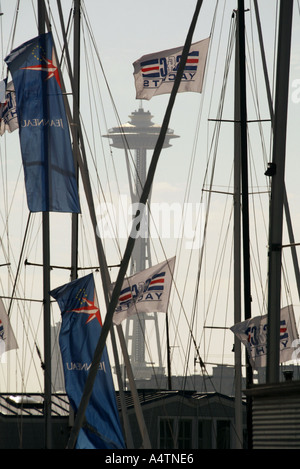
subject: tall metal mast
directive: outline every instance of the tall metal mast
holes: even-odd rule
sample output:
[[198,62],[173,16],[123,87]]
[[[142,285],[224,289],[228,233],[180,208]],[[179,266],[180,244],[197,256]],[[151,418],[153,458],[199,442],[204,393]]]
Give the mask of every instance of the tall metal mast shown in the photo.
[[285,193],[285,166],[286,144],[287,118],[289,82],[291,40],[293,6],[293,0],[281,0],[280,9],[277,66],[276,90],[274,119],[273,158],[272,162],[273,172],[271,187],[269,242],[269,272],[268,295],[268,330],[267,353],[267,383],[275,383],[279,381],[279,361],[280,313],[282,262],[282,238],[283,216],[283,208]]
[[[234,322],[237,323],[241,322],[241,243],[241,153],[240,130],[240,108],[239,63],[239,47],[238,24],[238,18],[236,15],[236,44],[235,67],[235,84],[234,131],[234,210]],[[241,350],[241,344],[239,339],[235,336],[234,348],[235,362],[235,421],[236,449],[242,448],[242,414],[241,410],[242,404],[242,395]]]
[[[49,211],[42,212],[43,228],[43,291],[44,313],[44,406],[45,428],[45,449],[51,449],[52,445],[51,422],[51,334],[50,311],[50,258],[50,243],[49,234],[50,220]],[[45,33],[45,9],[44,0],[38,0],[38,23],[39,35]],[[43,93],[44,98],[43,102],[44,110],[44,115],[47,111],[48,99],[47,93]],[[45,154],[46,156],[48,151],[47,144],[47,138],[44,139],[45,145]]]
[[[246,82],[246,64],[245,41],[245,13],[244,0],[238,0],[238,5],[237,20],[238,28],[237,32],[238,36],[239,83],[239,110],[238,110],[240,122],[240,156],[242,191],[242,225],[243,255],[244,307],[244,313],[245,319],[251,318],[251,287],[250,264],[249,218],[248,183],[248,155],[247,132],[247,105]],[[252,401],[250,397],[247,397],[247,417],[248,439],[248,449],[252,449]],[[251,385],[253,380],[252,369],[247,353],[246,355],[246,378],[247,386]]]
[[[75,170],[77,179],[78,180],[79,166],[78,168],[79,140],[79,127],[80,123],[79,120],[80,98],[80,26],[81,6],[81,0],[74,0],[74,35],[73,69],[73,82],[74,86],[73,93],[73,123],[75,127],[73,135],[73,150]],[[75,280],[78,275],[78,214],[75,212],[72,216],[72,236],[71,263],[71,280]]]

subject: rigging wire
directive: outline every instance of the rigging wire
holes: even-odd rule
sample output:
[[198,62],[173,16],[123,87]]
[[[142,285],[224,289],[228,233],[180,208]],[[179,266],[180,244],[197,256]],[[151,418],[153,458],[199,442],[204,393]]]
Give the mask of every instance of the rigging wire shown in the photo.
[[[93,157],[94,167],[96,171],[97,176],[97,180],[101,189],[102,193],[103,195],[104,193],[104,192],[102,188],[102,183],[100,182],[98,169],[97,168],[97,162],[95,157]],[[118,246],[118,243],[116,242],[117,238],[117,236],[115,236],[114,239],[117,246]],[[85,67],[88,71],[90,70],[90,66]],[[88,144],[90,147],[90,143],[88,139]],[[87,54],[86,52],[86,56],[89,56],[88,52]],[[91,153],[93,156],[93,153],[91,149]],[[119,249],[119,256],[120,254],[120,247]],[[95,54],[98,56],[99,58],[99,54]],[[93,98],[95,97],[93,93]],[[101,131],[99,133],[101,136]],[[86,39],[84,42],[85,42],[86,45]],[[97,73],[96,76],[98,79]],[[90,56],[92,55],[94,54],[90,54]],[[98,80],[95,81],[98,82]],[[92,139],[93,141],[95,140],[93,139]],[[102,66],[101,67],[102,69]],[[84,128],[84,125],[83,126]]]
[[[176,325],[177,329],[176,334],[178,333],[179,329],[179,320]],[[195,302],[199,301],[198,300],[198,291],[195,298]],[[85,229],[84,225],[83,227],[82,225],[83,230]],[[189,321],[192,325],[192,320],[191,322]],[[95,164],[97,164],[96,162],[95,160]],[[191,167],[193,167],[192,164]],[[191,329],[192,331],[192,326]],[[95,146],[95,143],[94,144]],[[107,170],[108,172],[108,169]],[[97,179],[98,181],[98,178]],[[188,193],[188,190],[187,191]]]
[[[205,187],[206,182],[209,172],[209,165],[211,161],[211,174],[209,184],[209,188],[208,197],[206,205],[206,209],[205,230],[203,238],[203,245],[202,245],[199,257],[198,266],[197,289],[195,292],[194,308],[196,308],[196,302],[199,292],[199,284],[202,267],[204,253],[204,249],[207,233],[207,229],[210,205],[211,203],[212,187],[216,165],[216,161],[218,142],[221,126],[221,122],[224,105],[226,87],[229,70],[230,58],[233,50],[234,30],[232,22],[231,22],[228,45],[225,60],[225,67],[221,91],[221,95],[219,103],[219,107],[217,113],[217,121],[215,125],[213,137],[211,141],[210,156],[208,160],[204,179],[203,188]],[[206,323],[206,319],[204,319],[204,326]]]
[[[100,61],[99,55],[97,52],[96,55],[97,56],[99,61]],[[103,66],[101,64],[102,72],[104,74]],[[149,213],[151,214],[151,206],[149,209]],[[185,313],[185,316],[188,323],[188,321],[187,316]],[[161,240],[159,238],[159,240],[161,244]],[[149,348],[148,346],[148,350],[150,350]],[[119,117],[118,120],[120,121]],[[167,258],[166,255],[165,258]],[[108,87],[108,84],[107,85]],[[112,97],[111,98],[112,100]],[[162,244],[161,245],[162,247]],[[178,292],[177,293],[178,295]],[[182,306],[182,303],[181,304]]]
[[[186,313],[185,316],[187,321],[188,321],[187,318]],[[151,212],[151,210],[148,211]],[[100,59],[99,58],[99,60],[100,60]],[[101,66],[102,68],[102,65]],[[103,73],[104,73],[104,72],[103,71]],[[107,86],[108,86],[108,85],[107,84]]]
[[[257,88],[255,85],[252,89],[252,93],[255,95],[256,99],[254,102],[257,103],[257,111],[258,120],[260,120],[259,102],[256,93]],[[266,154],[264,142],[263,135],[261,128],[261,124],[259,123],[260,130],[261,134],[262,148],[262,153],[264,157],[265,158],[266,158],[265,154]],[[257,237],[257,222],[255,222],[254,224],[256,235],[256,239]],[[261,284],[261,291],[263,291],[262,283],[261,279],[260,286]],[[208,298],[207,315],[208,313],[208,307],[210,302]],[[250,75],[250,69],[249,71],[250,66],[248,66],[248,72]],[[206,343],[205,345],[205,351],[207,348]],[[255,211],[254,214],[254,220],[256,219],[255,216]],[[262,273],[261,275],[260,273],[260,278],[262,279]],[[253,174],[252,172],[252,180],[253,178],[254,172]],[[252,186],[254,187],[253,183],[253,179],[252,182]],[[253,200],[255,196],[257,195],[253,195]],[[211,187],[210,185],[210,189],[211,191]],[[204,323],[205,325],[205,320]]]
[[[200,104],[196,126],[195,135],[187,180],[184,197],[184,205],[190,200],[190,196],[192,184],[192,180],[195,175],[196,152],[199,138],[199,130],[202,117],[203,107],[204,101],[201,95]],[[181,297],[183,302],[185,294],[187,290],[187,282],[190,277],[190,271],[195,247],[194,245],[195,239],[193,239],[192,245],[190,248],[190,253],[186,269],[185,281],[182,287]],[[176,251],[175,249],[176,255],[179,259],[183,250],[184,234],[184,230],[186,221],[187,211],[182,210],[181,236],[177,242]],[[173,307],[171,312],[174,323],[174,344],[181,338],[179,333],[181,325],[181,310],[179,310],[177,318],[175,320],[175,312]],[[192,340],[189,336],[189,345],[187,348],[185,343],[182,349],[186,349],[186,351],[183,363],[185,369],[184,376],[187,377],[189,364],[190,350]],[[214,11],[210,34],[210,38],[214,37],[218,5],[216,4]],[[200,208],[198,213],[196,213],[195,230],[195,234],[200,222],[199,218],[202,214],[202,207],[200,203]],[[190,331],[193,331],[196,315],[192,313],[189,323]],[[178,263],[176,267],[174,278],[176,278],[181,268]],[[210,46],[207,59],[207,69],[210,62],[211,46]],[[205,78],[203,88],[203,94],[205,94],[206,84],[206,76]]]

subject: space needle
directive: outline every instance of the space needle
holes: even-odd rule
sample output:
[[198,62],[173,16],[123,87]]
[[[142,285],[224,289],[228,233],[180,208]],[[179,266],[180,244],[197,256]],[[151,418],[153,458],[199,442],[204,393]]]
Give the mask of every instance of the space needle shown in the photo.
[[[131,112],[130,121],[120,126],[109,129],[108,134],[103,137],[110,138],[112,147],[124,150],[127,163],[129,183],[131,188],[131,198],[133,204],[139,202],[140,196],[146,180],[147,170],[147,151],[154,149],[162,126],[152,123],[152,116],[149,111],[144,111],[140,103],[139,110]],[[152,375],[159,376],[165,376],[165,371],[162,362],[160,339],[157,317],[157,313],[149,314],[144,313],[132,316],[126,320],[125,340],[131,360],[131,364],[135,379],[150,379]],[[151,257],[149,236],[138,236],[136,240],[131,260],[130,275],[143,270],[151,266]],[[156,344],[151,343],[151,351],[153,351],[155,344],[157,349],[158,365],[146,361],[145,354],[145,336],[147,325],[150,321],[154,322],[155,328]],[[129,164],[128,153],[132,150],[135,154],[135,160],[134,175],[133,182],[129,169]],[[174,138],[178,138],[171,129],[167,130],[163,148],[171,147],[170,140]],[[146,216],[147,220],[146,225],[149,229],[149,212],[147,211]]]

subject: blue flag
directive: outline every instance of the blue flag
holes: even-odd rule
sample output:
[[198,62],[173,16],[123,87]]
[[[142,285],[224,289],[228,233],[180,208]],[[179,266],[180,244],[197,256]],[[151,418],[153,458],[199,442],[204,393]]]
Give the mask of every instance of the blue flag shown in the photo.
[[80,212],[78,192],[69,129],[65,111],[58,69],[56,63],[51,32],[39,36],[25,43],[13,50],[5,60],[11,73],[16,94],[16,104],[19,123],[20,142],[24,169],[28,207],[31,212],[49,211],[56,212]]
[[[93,274],[84,277],[64,285],[50,292],[58,303],[62,314],[62,325],[59,339],[64,369],[66,391],[73,409],[77,411],[79,406],[94,353],[102,328],[100,313],[97,302]],[[114,388],[107,351],[105,346],[90,400],[85,413],[85,423],[79,433],[75,448],[84,449],[121,449],[125,446],[118,413]]]

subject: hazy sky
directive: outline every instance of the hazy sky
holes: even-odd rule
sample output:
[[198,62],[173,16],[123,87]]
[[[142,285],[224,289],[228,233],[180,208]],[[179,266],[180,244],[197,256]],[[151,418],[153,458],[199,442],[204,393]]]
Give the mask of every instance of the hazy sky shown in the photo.
[[[131,112],[138,109],[140,102],[135,99],[135,94],[132,63],[142,55],[183,45],[196,5],[196,0],[154,0],[147,2],[140,0],[86,0],[85,5],[107,82],[121,122],[127,122]],[[187,201],[194,205],[200,201],[206,170],[210,174],[211,166],[206,164],[211,157],[212,140],[215,124],[207,119],[216,119],[220,96],[232,13],[236,6],[236,0],[218,2],[215,30],[211,45],[203,94],[183,93],[177,95],[170,126],[180,138],[173,140],[173,146],[163,152],[155,178],[152,198],[154,202],[178,203],[182,205]],[[194,334],[204,355],[210,337],[203,342],[203,324],[230,327],[233,323],[232,299],[226,295],[232,287],[228,282],[231,265],[221,277],[226,284],[218,287],[222,302],[217,302],[212,294],[214,256],[219,248],[221,257],[229,254],[232,248],[231,240],[225,245],[219,244],[218,229],[222,226],[224,202],[231,208],[232,200],[218,194],[212,203],[211,231],[209,237],[211,245],[205,256],[205,268],[210,267],[205,286],[199,292]],[[192,315],[196,283],[195,281],[199,252],[184,248],[178,253],[178,240],[166,238],[157,243],[153,252],[153,264],[177,253],[177,287],[180,292],[184,292],[184,313],[182,312],[174,291],[174,311],[171,319],[174,373],[183,373],[188,328],[187,323]],[[104,80],[98,75],[101,86],[101,102],[98,94],[94,94],[99,109],[100,131],[95,129],[95,146],[102,189],[95,186],[95,190],[109,192],[110,182],[115,199],[121,195],[129,195],[124,153],[114,149],[110,156],[109,141],[100,142],[99,134],[104,134],[117,123]],[[288,144],[289,149],[287,187],[291,200],[291,208],[297,236],[300,225],[297,210],[299,205],[298,182],[298,142],[291,133],[298,126],[300,105],[291,99],[299,77],[299,9],[296,1],[291,68],[291,97],[289,103],[291,127]],[[13,218],[10,233],[18,250],[21,245],[21,234],[27,219],[19,151],[17,133],[7,136],[5,145],[14,151],[7,160],[10,195],[14,190],[13,180],[19,177],[20,186],[17,198],[18,208]],[[214,190],[231,190],[232,149],[233,125],[229,123],[222,125]],[[259,4],[271,83],[273,87],[274,34],[277,1],[261,0]],[[248,72],[253,73],[254,67],[258,75],[258,86],[263,85],[253,6],[250,0],[245,2],[246,12],[248,58],[247,62]],[[37,29],[32,7],[36,2],[21,0],[13,48],[37,34]],[[211,34],[216,2],[204,0],[192,42],[206,38]],[[224,331],[211,339],[208,358],[210,362],[224,358],[224,363],[233,361],[231,350],[233,338],[230,334],[223,344]],[[263,175],[266,162],[261,151],[260,136],[256,130],[255,139],[250,146],[251,160],[258,164],[257,179],[251,169],[251,183],[266,191],[267,182]],[[11,30],[15,1],[1,0],[2,22],[2,58],[10,51]],[[86,79],[86,72],[96,54],[88,52],[81,62],[83,87],[81,105],[83,121],[92,134],[88,105],[90,84]],[[161,124],[168,101],[168,95],[154,97],[150,102],[143,102],[143,110],[152,112],[154,123]],[[53,231],[59,241],[52,251],[52,264],[61,264],[66,246],[62,238],[61,217]],[[223,118],[233,119],[233,63],[232,59]],[[264,312],[260,289],[265,287],[265,281],[262,287],[253,287],[254,316]],[[251,78],[249,85],[249,119],[258,119],[253,104],[252,91],[255,85]],[[263,86],[258,99],[262,119],[269,118]],[[264,124],[265,158],[269,161],[271,147],[268,124]],[[264,273],[267,261],[266,252],[267,238],[259,242]],[[66,272],[54,273],[54,287],[68,280]],[[29,255],[40,260],[40,252],[33,242],[28,248]],[[108,249],[107,254],[109,264],[114,264],[119,254]],[[71,2],[63,0],[62,4],[67,23]],[[83,50],[88,43],[86,28],[81,38]],[[1,274],[2,290],[7,288],[7,274]],[[186,267],[192,261],[192,271],[186,284]],[[267,198],[263,195],[265,216],[267,220]],[[91,266],[95,261],[95,253],[91,251],[89,261]],[[58,22],[53,20],[53,31],[61,29]],[[51,8],[56,16],[56,2],[50,1]],[[189,188],[186,183],[191,170],[192,174]],[[192,372],[194,354],[192,350],[190,360]],[[256,228],[266,230],[258,220]],[[183,338],[179,338],[178,329],[184,332]],[[185,198],[186,190],[190,190],[189,200]],[[88,143],[93,147],[94,141],[91,136]],[[114,175],[118,174],[118,186]],[[229,219],[226,214],[225,227]],[[125,240],[120,244],[123,250]],[[112,278],[117,273],[112,270]],[[202,123],[198,126],[199,116]],[[252,38],[256,45],[252,47]],[[102,158],[102,150],[106,156]]]

